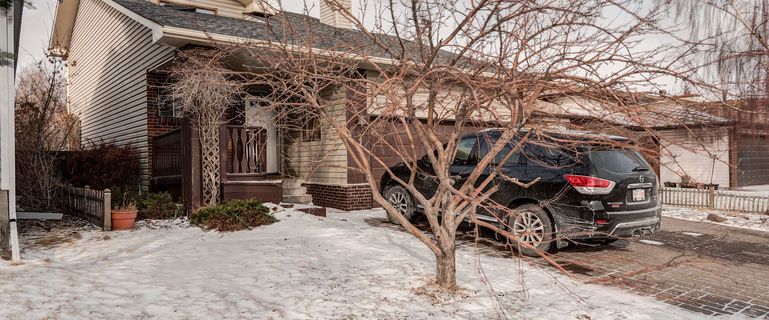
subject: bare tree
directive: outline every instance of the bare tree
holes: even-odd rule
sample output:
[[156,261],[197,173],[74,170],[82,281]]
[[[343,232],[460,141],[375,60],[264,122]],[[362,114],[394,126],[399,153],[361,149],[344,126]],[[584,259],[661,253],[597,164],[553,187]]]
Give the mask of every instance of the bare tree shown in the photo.
[[76,149],[79,144],[78,127],[78,119],[66,110],[66,80],[63,75],[63,64],[60,60],[40,61],[21,72],[15,103],[16,131],[16,167],[18,195],[21,199],[20,204],[30,209],[49,210],[53,208],[56,189],[61,183],[60,173],[57,167],[57,151]]
[[[545,121],[557,113],[552,102],[566,96],[599,102],[612,117],[638,120],[633,125],[648,128],[648,119],[638,119],[635,107],[645,94],[634,94],[639,90],[651,90],[663,76],[686,80],[693,71],[662,60],[683,58],[671,45],[646,50],[634,48],[639,38],[651,33],[665,33],[656,23],[669,8],[662,4],[649,8],[634,7],[633,1],[522,1],[508,2],[479,0],[466,3],[446,1],[383,2],[373,14],[374,28],[362,22],[367,18],[353,15],[336,1],[328,1],[354,25],[356,32],[314,30],[309,19],[303,26],[277,16],[269,18],[272,41],[241,43],[240,48],[264,68],[237,73],[249,84],[269,87],[271,93],[267,99],[280,109],[301,107],[321,115],[324,131],[340,140],[349,157],[345,168],[356,172],[374,190],[373,199],[387,211],[388,216],[424,243],[436,256],[436,283],[449,289],[456,286],[455,268],[456,232],[461,222],[469,221],[508,237],[518,248],[544,256],[555,240],[550,228],[536,241],[520,241],[522,236],[532,240],[531,234],[515,234],[507,221],[514,221],[524,212],[546,204],[517,207],[491,200],[497,189],[501,178],[525,188],[539,180],[522,181],[505,174],[500,165],[517,152],[525,141],[575,150],[576,140],[547,134],[553,130],[580,129],[595,133],[595,142],[615,146],[623,143],[607,139],[603,133],[629,133],[622,125],[602,126],[602,118],[588,125],[578,122],[559,123]],[[496,126],[498,136],[476,165],[459,175],[451,171],[463,133]],[[414,201],[401,206],[378,192],[382,175],[393,182],[385,187],[406,190]],[[388,169],[392,162],[381,150],[405,163],[411,172],[405,180]],[[414,207],[421,207],[430,225],[430,235],[412,224]],[[489,211],[505,222],[501,226],[476,219],[478,210]],[[418,179],[432,179],[435,192],[424,196],[415,185]],[[621,16],[623,24],[601,17],[608,12]],[[429,162],[432,172],[421,171],[420,162]],[[317,166],[339,165],[320,162]]]
[[677,21],[683,21],[689,28],[689,40],[697,44],[698,57],[701,65],[705,66],[703,74],[709,82],[720,85],[724,93],[737,98],[764,97],[769,91],[769,5],[766,1],[758,0],[739,1],[731,0],[675,0],[674,13]]
[[[526,189],[545,177],[525,179],[507,174],[503,164],[521,152],[524,144],[536,144],[559,151],[573,160],[579,158],[585,133],[590,134],[590,143],[610,148],[633,148],[659,155],[659,148],[610,138],[609,134],[658,138],[653,127],[661,122],[686,128],[692,124],[686,116],[665,108],[639,107],[653,101],[682,105],[678,97],[651,95],[660,81],[673,78],[693,86],[701,85],[690,78],[698,70],[685,63],[690,52],[675,44],[665,44],[649,49],[637,48],[638,40],[650,34],[668,34],[658,23],[670,8],[666,2],[648,8],[634,1],[587,0],[571,1],[477,1],[467,2],[442,1],[384,2],[357,17],[335,0],[327,1],[353,25],[355,30],[331,29],[307,18],[303,23],[281,13],[263,18],[269,40],[220,44],[220,49],[201,56],[190,56],[175,69],[174,95],[209,133],[200,133],[205,142],[204,157],[213,152],[209,169],[218,166],[218,127],[233,96],[245,85],[265,93],[261,98],[275,108],[284,135],[295,138],[310,133],[311,139],[317,127],[327,143],[303,174],[330,167],[354,173],[373,190],[373,199],[386,210],[388,217],[424,243],[436,257],[436,283],[445,288],[456,288],[456,229],[464,221],[495,231],[524,253],[549,259],[547,253],[558,239],[590,231],[591,221],[575,221],[575,229],[557,232],[545,221],[536,229],[517,230],[512,226],[534,212],[544,212],[551,198],[535,203],[498,203],[493,196],[503,180]],[[461,173],[451,169],[469,153],[461,145],[464,133],[495,127],[480,136],[490,142],[480,159]],[[324,151],[333,144],[346,155],[346,161],[323,161]],[[413,224],[414,211],[419,206],[430,224],[428,233]],[[393,158],[405,164],[409,172],[406,179],[392,171]],[[481,210],[496,217],[500,224],[477,219]],[[304,139],[287,139],[288,145],[305,148]],[[393,189],[409,196],[406,203],[392,197]],[[432,191],[424,195],[416,184],[430,182]],[[217,170],[211,170],[209,187],[215,185]],[[583,118],[574,118],[572,109],[581,109]],[[201,119],[201,107],[214,109]],[[583,139],[569,134],[580,130]],[[373,17],[374,27],[363,23]],[[565,99],[581,102],[569,106]]]
[[192,124],[198,131],[201,146],[202,158],[202,173],[203,201],[205,206],[216,204],[219,198],[220,182],[220,169],[221,163],[219,146],[221,125],[226,122],[225,114],[243,91],[243,82],[231,79],[222,59],[227,56],[227,52],[219,50],[193,49],[179,52],[179,57],[171,71],[171,76],[173,80],[169,86],[171,92],[170,98],[181,107],[181,111],[193,120]]

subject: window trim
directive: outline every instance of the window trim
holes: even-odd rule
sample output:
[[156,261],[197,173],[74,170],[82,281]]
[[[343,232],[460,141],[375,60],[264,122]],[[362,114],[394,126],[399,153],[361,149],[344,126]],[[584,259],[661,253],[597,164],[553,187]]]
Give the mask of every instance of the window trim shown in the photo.
[[[169,98],[169,93],[165,92],[166,88],[162,86],[158,86],[156,92],[156,100],[157,115],[159,118],[170,119],[174,119],[183,118],[181,110],[181,106],[177,106],[177,102],[173,99]],[[170,99],[171,107],[171,115],[169,116],[163,114],[163,107],[165,101],[167,104]]]
[[467,166],[477,165],[478,161],[478,153],[480,150],[480,146],[479,144],[481,140],[478,135],[472,135],[470,136],[465,136],[459,139],[456,147],[457,151],[463,140],[468,139],[472,139],[476,142],[471,148],[470,152],[467,159],[462,163],[456,163],[456,152],[454,158],[451,165],[454,166],[456,165]]

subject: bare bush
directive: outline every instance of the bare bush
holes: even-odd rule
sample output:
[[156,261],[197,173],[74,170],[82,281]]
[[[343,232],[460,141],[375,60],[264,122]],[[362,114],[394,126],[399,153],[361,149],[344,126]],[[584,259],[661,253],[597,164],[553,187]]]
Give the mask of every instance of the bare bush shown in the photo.
[[226,51],[217,50],[193,49],[180,52],[179,60],[171,70],[172,81],[169,86],[172,99],[181,106],[181,111],[193,120],[193,125],[199,133],[202,155],[202,170],[203,202],[206,207],[218,203],[220,186],[220,168],[221,164],[219,144],[221,126],[226,122],[225,114],[243,91],[243,82],[231,79],[223,61],[227,55]]
[[17,193],[20,198],[20,204],[26,208],[36,210],[49,210],[54,208],[56,189],[61,183],[61,174],[58,170],[56,152],[76,148],[79,142],[77,117],[67,112],[66,105],[66,80],[62,74],[64,65],[58,60],[40,62],[22,71],[18,85],[15,105],[16,129],[16,169]]

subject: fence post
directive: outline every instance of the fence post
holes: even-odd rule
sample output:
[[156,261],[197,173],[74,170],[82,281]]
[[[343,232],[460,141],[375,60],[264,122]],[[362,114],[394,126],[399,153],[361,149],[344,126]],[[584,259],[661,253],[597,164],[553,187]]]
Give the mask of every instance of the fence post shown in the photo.
[[708,187],[708,208],[713,209],[715,209],[715,188],[711,187]]
[[110,189],[105,189],[103,192],[103,227],[104,231],[111,231],[111,193]]

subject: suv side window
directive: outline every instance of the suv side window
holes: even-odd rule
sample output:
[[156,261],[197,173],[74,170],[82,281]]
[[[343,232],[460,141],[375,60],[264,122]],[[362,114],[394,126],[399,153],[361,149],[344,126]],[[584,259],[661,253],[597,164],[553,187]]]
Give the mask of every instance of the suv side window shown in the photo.
[[471,165],[476,164],[477,152],[473,152],[476,147],[477,143],[477,136],[469,136],[461,139],[458,144],[457,149],[453,163],[453,165]]
[[[514,140],[504,146],[495,156],[491,164],[492,165],[496,165],[515,166],[520,164],[521,153],[520,150],[517,150],[512,154],[508,156],[517,146]],[[498,139],[494,138],[487,138],[481,143],[479,160],[485,158],[488,154],[490,149],[497,143]],[[505,162],[505,157],[507,159]]]
[[534,144],[527,144],[524,148],[524,157],[529,167],[530,166],[537,166],[553,168],[562,168],[576,165],[578,161],[576,156],[556,146],[545,146]]

